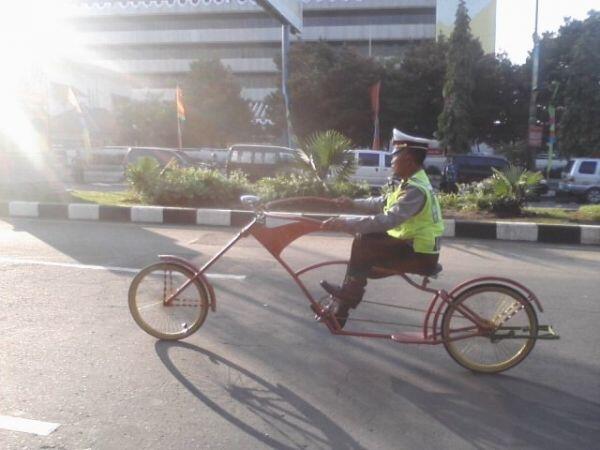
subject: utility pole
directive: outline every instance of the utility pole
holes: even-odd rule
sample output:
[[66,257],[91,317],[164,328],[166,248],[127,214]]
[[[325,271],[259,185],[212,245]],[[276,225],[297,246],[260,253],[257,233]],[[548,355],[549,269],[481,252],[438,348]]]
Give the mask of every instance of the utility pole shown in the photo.
[[539,47],[538,24],[538,20],[539,0],[536,0],[535,13],[535,27],[533,35],[532,70],[532,82],[529,109],[528,132],[528,137],[526,159],[525,163],[527,168],[532,170],[535,166],[535,153],[538,146],[535,142],[538,140],[533,138],[540,133],[539,132],[536,127],[536,109],[538,89],[539,61]]

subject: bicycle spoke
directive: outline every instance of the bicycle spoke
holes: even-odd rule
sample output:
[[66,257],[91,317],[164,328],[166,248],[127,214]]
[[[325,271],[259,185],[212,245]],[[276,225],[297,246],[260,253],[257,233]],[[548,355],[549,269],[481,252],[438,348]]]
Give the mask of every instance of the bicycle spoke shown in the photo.
[[[190,282],[194,274],[174,264],[159,264],[143,270],[132,284],[134,288],[130,293],[129,305],[135,320],[144,330],[153,335],[165,339],[176,339],[184,337],[197,329],[203,322],[208,309],[207,298],[194,282]],[[187,282],[187,286],[167,303],[164,302],[171,297]]]
[[[517,292],[501,286],[493,285],[489,286],[483,285],[460,294],[448,308],[442,320],[442,332],[445,347],[453,358],[462,365],[473,370],[485,372],[498,372],[511,367],[519,362],[529,353],[535,342],[535,334],[529,330],[536,330],[537,322],[532,306]],[[471,337],[460,335],[469,331],[469,325],[472,330],[480,330],[480,335]],[[470,316],[477,317],[480,322],[473,325],[473,320]],[[519,330],[527,330],[527,335],[518,335]]]

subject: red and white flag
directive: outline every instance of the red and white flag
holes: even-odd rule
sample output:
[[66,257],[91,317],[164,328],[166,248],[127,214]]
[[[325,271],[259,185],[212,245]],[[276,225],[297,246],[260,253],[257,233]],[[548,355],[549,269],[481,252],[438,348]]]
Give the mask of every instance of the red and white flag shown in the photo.
[[379,81],[369,88],[371,104],[374,120],[374,130],[372,148],[373,150],[377,150],[381,149],[379,123],[380,94],[381,85],[381,81]]

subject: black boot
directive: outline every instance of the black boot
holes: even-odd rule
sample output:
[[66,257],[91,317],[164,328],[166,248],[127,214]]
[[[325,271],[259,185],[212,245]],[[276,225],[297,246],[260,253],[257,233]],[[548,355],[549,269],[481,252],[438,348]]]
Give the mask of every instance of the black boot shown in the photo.
[[335,299],[337,300],[334,315],[340,326],[340,328],[343,328],[349,315],[349,311],[351,308],[355,308],[362,299],[364,292],[364,287],[365,283],[361,280],[347,277],[342,286],[334,285],[324,280],[320,282],[321,286]]

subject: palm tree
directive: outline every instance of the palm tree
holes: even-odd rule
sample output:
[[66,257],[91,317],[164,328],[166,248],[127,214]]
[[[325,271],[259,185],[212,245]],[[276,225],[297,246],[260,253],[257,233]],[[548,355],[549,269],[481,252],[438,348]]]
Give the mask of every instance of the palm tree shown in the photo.
[[520,215],[523,206],[528,197],[535,193],[536,188],[543,178],[541,172],[532,172],[520,167],[512,165],[501,171],[493,168],[493,176],[487,180],[489,190],[493,197],[492,204],[492,210],[498,213],[506,213],[514,215]]
[[318,132],[310,136],[305,142],[303,146],[305,150],[300,150],[298,158],[299,162],[302,166],[310,171],[322,182],[326,189],[328,189],[325,180],[328,178],[336,182],[347,182],[349,177],[356,171],[356,162],[349,150],[352,144],[350,140],[340,132],[333,130],[329,130],[324,132]]

